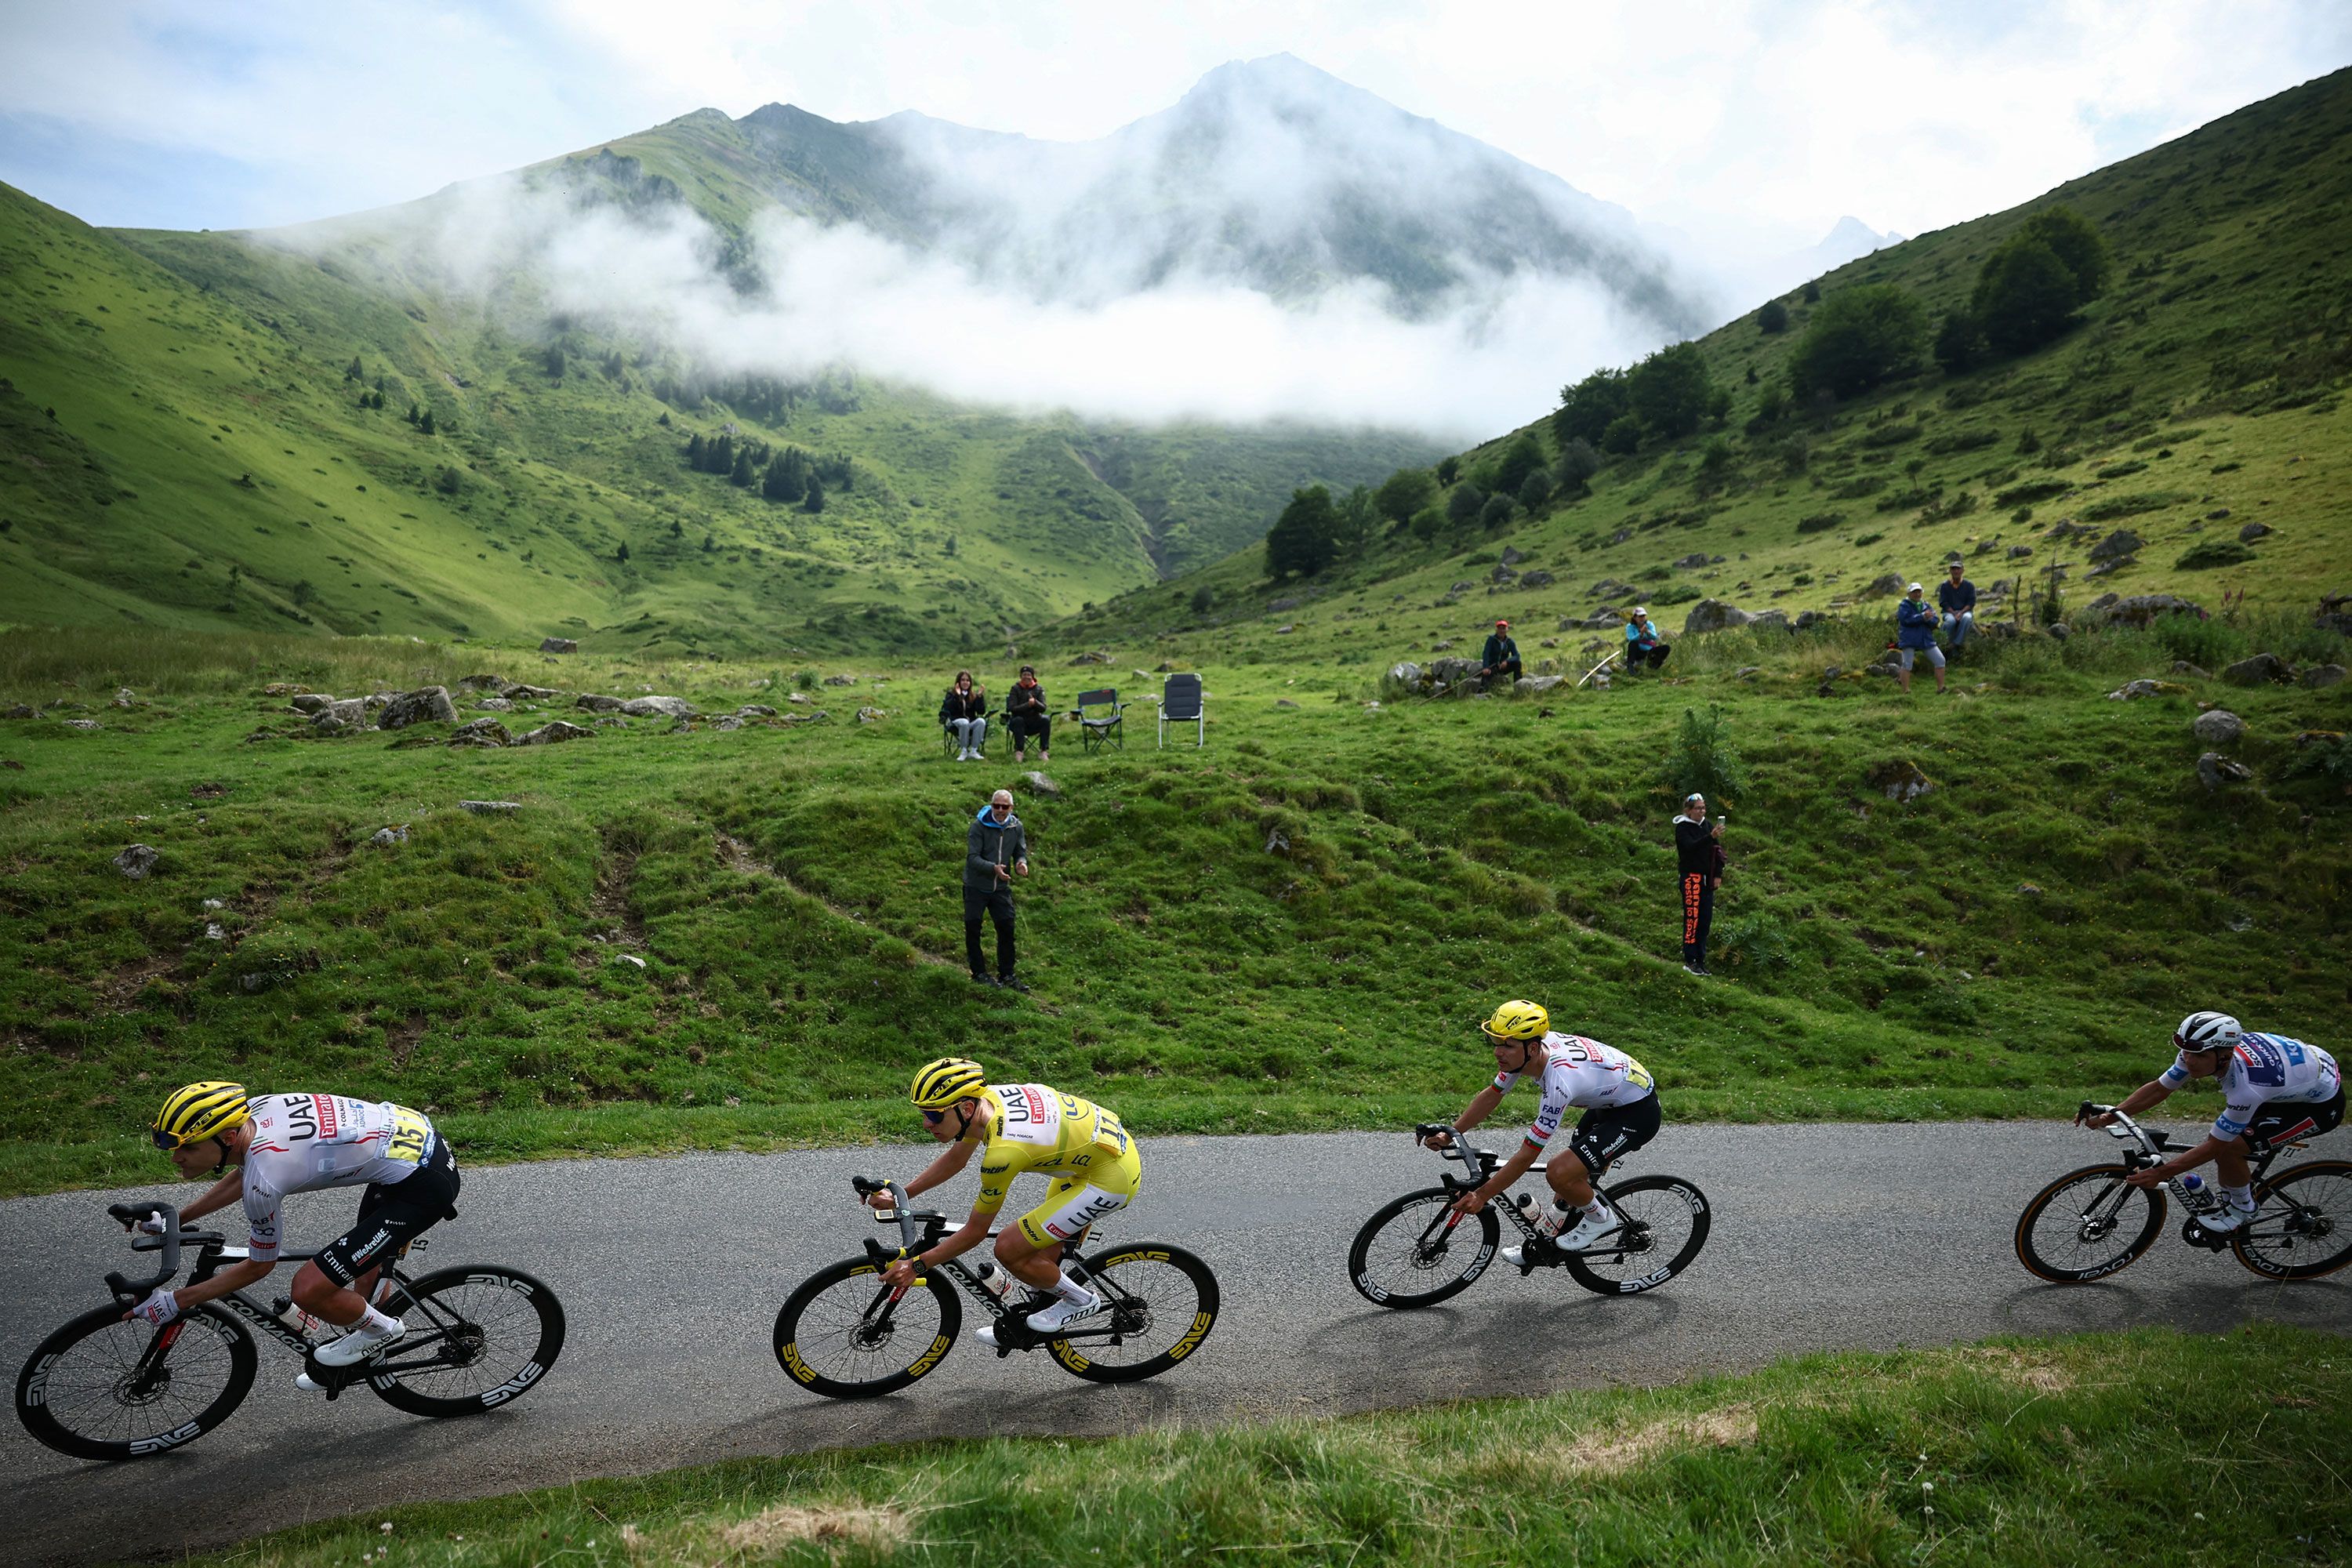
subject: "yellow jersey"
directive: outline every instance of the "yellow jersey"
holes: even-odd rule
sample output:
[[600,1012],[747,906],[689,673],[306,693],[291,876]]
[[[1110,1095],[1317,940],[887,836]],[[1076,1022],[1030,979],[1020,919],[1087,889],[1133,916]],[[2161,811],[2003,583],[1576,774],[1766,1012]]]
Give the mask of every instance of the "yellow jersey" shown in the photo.
[[982,1188],[973,1208],[991,1215],[1001,1209],[1013,1179],[1029,1172],[1051,1175],[1059,1184],[1088,1184],[1131,1194],[1139,1177],[1139,1158],[1134,1142],[1115,1114],[1091,1102],[1039,1084],[989,1085],[982,1093],[993,1112],[990,1133],[982,1145]]

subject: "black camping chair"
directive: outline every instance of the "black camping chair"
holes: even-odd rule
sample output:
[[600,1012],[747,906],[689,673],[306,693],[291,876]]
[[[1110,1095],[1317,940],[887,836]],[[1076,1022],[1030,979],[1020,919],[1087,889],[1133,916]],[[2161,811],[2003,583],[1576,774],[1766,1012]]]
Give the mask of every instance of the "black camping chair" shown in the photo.
[[1123,708],[1114,689],[1099,689],[1079,694],[1072,717],[1081,727],[1082,754],[1109,745],[1116,745],[1123,751]]

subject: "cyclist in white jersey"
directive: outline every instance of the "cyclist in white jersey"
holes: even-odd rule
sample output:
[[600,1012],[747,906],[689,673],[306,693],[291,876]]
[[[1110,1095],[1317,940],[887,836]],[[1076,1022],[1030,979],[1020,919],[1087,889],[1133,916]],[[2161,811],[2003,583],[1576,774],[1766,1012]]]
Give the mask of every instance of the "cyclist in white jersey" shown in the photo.
[[[1593,1186],[1614,1160],[1648,1143],[1661,1127],[1662,1115],[1653,1079],[1639,1062],[1625,1053],[1583,1037],[1549,1031],[1548,1012],[1531,1001],[1515,1000],[1502,1005],[1481,1026],[1494,1051],[1498,1074],[1454,1121],[1454,1131],[1464,1133],[1482,1123],[1522,1075],[1538,1071],[1543,1099],[1518,1148],[1484,1184],[1457,1199],[1454,1207],[1464,1215],[1475,1214],[1507,1191],[1542,1154],[1570,1106],[1584,1110],[1570,1141],[1573,1160],[1553,1158],[1545,1172],[1555,1196],[1537,1223],[1561,1251],[1580,1251],[1620,1226],[1622,1219]],[[1500,1253],[1506,1264],[1519,1266],[1525,1249],[1512,1247]],[[1432,1148],[1447,1148],[1454,1139],[1442,1131],[1424,1141]]]
[[[366,1184],[352,1228],[301,1265],[290,1291],[297,1306],[345,1332],[313,1352],[323,1365],[349,1365],[364,1360],[401,1337],[403,1323],[377,1309],[380,1268],[411,1239],[451,1214],[460,1184],[450,1148],[425,1116],[403,1106],[322,1094],[247,1095],[241,1084],[210,1081],[184,1086],[167,1099],[153,1122],[152,1136],[185,1180],[238,1167],[179,1212],[184,1225],[241,1199],[249,1226],[248,1256],[202,1282],[154,1291],[133,1313],[161,1326],[189,1308],[257,1283],[275,1268],[283,1240],[282,1199],[292,1193]],[[141,1227],[160,1232],[161,1222],[148,1219]]]
[[[2116,1106],[2116,1111],[2135,1115],[2159,1103],[2193,1079],[2215,1078],[2226,1101],[2206,1139],[2161,1163],[2141,1170],[2126,1179],[2133,1185],[2154,1186],[2212,1161],[2225,1203],[2221,1214],[2201,1220],[2207,1232],[2222,1233],[2240,1227],[2255,1210],[2244,1140],[2251,1136],[2268,1144],[2325,1133],[2340,1125],[2346,1110],[2342,1071],[2335,1058],[2321,1048],[2277,1033],[2246,1032],[2231,1016],[2207,1009],[2184,1018],[2172,1039],[2178,1053],[2174,1063]],[[2115,1116],[2103,1112],[2085,1119],[2092,1128],[2111,1125]]]

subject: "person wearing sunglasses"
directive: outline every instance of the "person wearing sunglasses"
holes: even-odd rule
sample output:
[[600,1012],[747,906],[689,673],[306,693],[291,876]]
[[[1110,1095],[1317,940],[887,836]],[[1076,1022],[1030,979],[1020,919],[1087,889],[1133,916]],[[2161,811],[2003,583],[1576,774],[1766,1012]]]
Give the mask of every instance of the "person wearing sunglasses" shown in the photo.
[[[184,1085],[166,1099],[152,1123],[152,1137],[185,1181],[216,1177],[211,1187],[179,1212],[183,1226],[241,1199],[250,1229],[247,1255],[202,1282],[153,1291],[131,1314],[162,1327],[190,1308],[255,1284],[274,1269],[283,1240],[282,1199],[289,1194],[365,1184],[354,1223],[343,1235],[302,1264],[292,1283],[293,1303],[344,1333],[313,1352],[322,1364],[340,1366],[362,1362],[400,1339],[404,1325],[378,1309],[380,1268],[415,1237],[453,1214],[460,1182],[449,1145],[424,1115],[403,1106],[332,1095],[300,1093],[248,1096],[241,1084],[214,1080]],[[138,1222],[139,1228],[160,1234],[163,1224],[152,1218]]]
[[[908,1097],[921,1112],[929,1137],[948,1147],[903,1188],[908,1200],[951,1180],[979,1153],[982,1183],[966,1224],[919,1254],[897,1259],[883,1273],[893,1287],[910,1287],[919,1273],[980,1246],[1016,1177],[1031,1172],[1047,1176],[1052,1184],[1043,1203],[998,1233],[993,1254],[1007,1274],[1055,1300],[1024,1320],[1030,1329],[1049,1333],[1104,1305],[1098,1294],[1074,1281],[1060,1265],[1066,1252],[1080,1246],[1094,1222],[1129,1205],[1140,1185],[1139,1150],[1114,1112],[1038,1083],[990,1085],[977,1062],[945,1057],[924,1066],[913,1078]],[[877,1209],[892,1207],[892,1195],[883,1191],[866,1200]],[[993,1330],[983,1326],[976,1337],[993,1346]]]

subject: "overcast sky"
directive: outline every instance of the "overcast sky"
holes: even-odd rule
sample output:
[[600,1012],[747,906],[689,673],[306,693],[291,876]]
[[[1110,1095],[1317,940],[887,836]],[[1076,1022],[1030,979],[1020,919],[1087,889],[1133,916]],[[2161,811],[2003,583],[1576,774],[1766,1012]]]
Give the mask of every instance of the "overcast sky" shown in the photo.
[[709,105],[737,115],[775,100],[845,121],[912,109],[966,124],[1057,139],[1089,139],[1171,103],[1219,62],[1285,51],[1696,238],[1782,249],[1811,242],[1843,213],[1907,235],[1996,210],[2352,60],[2352,4],[2345,0],[1735,0],[1507,4],[1441,0],[1183,0],[1181,4],[1049,4],[1040,0],[520,0],[507,5],[247,1],[205,8],[158,0],[0,0],[0,179],[100,225],[215,228],[280,224],[406,200],[450,183],[580,149]]

